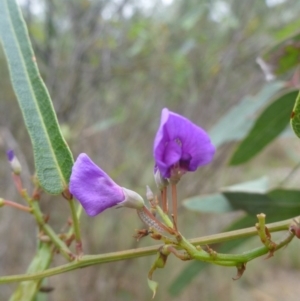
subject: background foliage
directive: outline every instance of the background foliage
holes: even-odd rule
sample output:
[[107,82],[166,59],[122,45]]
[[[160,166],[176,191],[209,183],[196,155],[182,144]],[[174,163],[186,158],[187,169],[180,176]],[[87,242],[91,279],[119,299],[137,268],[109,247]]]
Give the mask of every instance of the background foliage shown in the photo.
[[[86,152],[119,183],[144,194],[145,184],[155,187],[152,176],[152,145],[161,110],[165,106],[184,115],[211,132],[218,147],[217,155],[212,165],[186,177],[179,186],[181,199],[201,194],[215,193],[219,188],[268,174],[271,188],[283,184],[288,188],[296,187],[297,171],[284,181],[299,161],[298,140],[287,132],[268,146],[264,145],[257,151],[264,150],[256,158],[241,166],[228,166],[228,162],[240,163],[235,141],[242,139],[255,124],[255,120],[261,112],[265,113],[278,103],[270,118],[281,114],[285,107],[288,118],[292,107],[298,80],[291,81],[294,67],[299,61],[292,45],[297,45],[300,5],[299,1],[287,0],[275,5],[275,1],[211,1],[175,0],[171,3],[154,1],[150,4],[146,1],[46,1],[21,1],[39,67],[51,95],[62,129],[75,157],[81,152]],[[183,275],[186,283],[194,280],[173,299],[199,299],[199,290],[204,299],[235,300],[242,292],[245,300],[261,300],[265,296],[278,300],[283,300],[274,290],[274,283],[285,281],[285,286],[291,289],[285,295],[285,300],[297,300],[298,289],[293,280],[299,277],[297,247],[293,245],[270,261],[251,263],[240,282],[232,282],[230,273],[219,267],[210,267],[195,278],[180,273],[186,264],[170,260],[167,267],[156,275],[164,289],[159,290],[156,300],[169,299],[167,286],[174,295],[174,283],[178,275]],[[104,265],[50,278],[47,283],[55,288],[48,300],[92,300],[103,298],[116,300],[149,299],[150,293],[146,285],[146,274],[152,258],[140,259]],[[34,172],[32,150],[20,111],[11,88],[5,59],[2,51],[0,57],[0,122],[1,172],[0,192],[9,199],[19,200],[10,180],[10,172],[4,153],[7,148],[15,149],[23,167],[24,179]],[[130,210],[111,210],[93,220],[83,215],[82,221],[85,252],[94,254],[150,244],[148,239],[137,244],[131,237],[133,230],[142,226]],[[24,272],[35,246],[33,223],[29,217],[8,209],[0,210],[0,239],[6,243],[0,245],[0,275]],[[242,213],[230,213],[219,215],[189,211],[181,206],[179,223],[183,234],[193,237],[220,232]],[[64,228],[61,217],[68,206],[63,202],[45,196],[42,206],[51,216],[51,223],[56,230]],[[266,83],[264,74],[254,61],[260,56],[273,66],[288,56],[296,59],[281,64],[286,68],[273,68],[274,74],[278,76],[276,83]],[[13,289],[14,285],[1,287],[0,299],[6,300]],[[231,128],[230,133],[237,133],[236,129],[245,129],[229,139],[219,130]],[[283,116],[283,122],[272,137],[275,138],[289,123]],[[293,35],[292,43],[280,42]],[[280,102],[289,93],[295,93],[293,97]],[[289,92],[285,89],[287,80],[291,83]],[[229,112],[233,118],[220,119]],[[239,146],[247,145],[248,136]],[[217,127],[222,120],[225,125]]]

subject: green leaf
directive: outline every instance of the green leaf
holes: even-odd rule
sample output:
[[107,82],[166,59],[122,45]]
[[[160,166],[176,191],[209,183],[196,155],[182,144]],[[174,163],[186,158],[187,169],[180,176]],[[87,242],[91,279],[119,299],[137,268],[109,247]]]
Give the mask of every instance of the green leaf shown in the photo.
[[230,212],[234,210],[226,198],[221,193],[217,193],[217,194],[206,195],[196,196],[186,199],[183,201],[183,205],[188,209],[194,211],[213,213],[221,213]]
[[238,210],[242,210],[251,215],[255,215],[261,213],[267,214],[268,222],[274,222],[279,220],[291,218],[300,214],[300,190],[275,189],[268,191],[268,180],[265,176],[255,180],[241,183],[223,188],[222,193],[202,196],[196,196],[188,199],[183,202],[185,207],[188,209],[201,212],[220,213],[228,212]]
[[[27,274],[34,273],[46,270],[49,266],[53,255],[53,251],[51,245],[46,243],[40,243],[39,247],[36,254],[27,270]],[[34,300],[35,296],[39,291],[40,286],[43,279],[38,280],[30,281],[25,281],[20,283],[11,297],[8,301],[30,301]]]
[[[215,193],[217,194],[195,196],[184,200],[183,204],[187,209],[202,212],[217,213],[233,212],[236,209],[231,205],[226,197],[221,193]],[[227,191],[258,192],[265,192],[268,187],[268,181],[267,177],[263,177],[258,179],[241,183],[223,188],[223,190]]]
[[251,215],[255,215],[261,213],[265,213],[267,216],[268,222],[272,222],[290,218],[300,215],[300,190],[295,190],[275,189],[265,193],[245,192],[233,191],[229,192],[224,192],[224,195],[228,200],[232,207],[236,209],[243,210]]
[[155,297],[158,285],[158,283],[148,278],[147,277],[147,282],[149,287],[153,293],[152,298],[153,299]]
[[278,30],[279,31],[274,32],[274,36],[279,42],[279,40],[282,41],[285,39],[287,39],[296,34],[297,35],[298,30],[299,32],[300,24],[300,19],[295,19],[297,20],[292,20],[286,24],[287,25],[283,27]]
[[292,36],[285,39],[268,50],[261,56],[264,62],[268,67],[268,69],[272,70],[272,73],[276,75],[280,75],[285,73],[300,64],[300,51],[299,47],[300,37],[300,33],[298,32]]
[[291,116],[291,124],[292,128],[297,136],[298,137],[300,138],[300,90],[296,99],[295,103]]
[[222,189],[223,191],[242,192],[248,192],[261,193],[265,193],[267,190],[269,186],[269,182],[267,177],[265,176],[262,177],[254,180],[253,180],[240,183],[229,186],[226,187]]
[[275,81],[264,86],[262,90],[256,95],[252,97],[247,95],[242,101],[227,112],[210,131],[209,133],[213,143],[218,148],[221,144],[232,141],[237,141],[243,139],[249,131],[253,124],[254,124],[256,112],[260,110],[276,93],[284,87],[285,83],[279,81]]
[[253,158],[256,155],[273,140],[285,129],[288,123],[297,94],[297,91],[291,91],[282,95],[268,106],[256,121],[253,127],[247,137],[243,140],[234,153],[230,161],[229,165],[238,165],[246,162]]
[[67,187],[71,171],[73,160],[71,153],[59,129],[58,123],[50,97],[39,72],[29,38],[25,23],[15,0],[0,0],[0,37],[7,59],[13,86],[15,92],[30,136],[33,148],[36,171],[41,187],[48,192],[54,194],[59,194]]

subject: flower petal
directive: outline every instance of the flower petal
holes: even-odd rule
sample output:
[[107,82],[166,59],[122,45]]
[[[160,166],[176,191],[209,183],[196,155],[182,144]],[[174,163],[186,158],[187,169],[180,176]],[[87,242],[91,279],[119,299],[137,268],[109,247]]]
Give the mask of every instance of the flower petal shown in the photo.
[[154,141],[154,156],[156,164],[163,177],[169,178],[171,169],[175,163],[182,161],[184,169],[190,171],[194,171],[199,167],[208,163],[212,160],[215,150],[214,146],[213,146],[207,133],[202,129],[183,116],[177,114],[169,111],[167,108],[162,109],[161,122]]
[[207,133],[201,128],[193,124],[192,125],[185,136],[181,136],[182,145],[183,153],[188,153],[191,157],[190,163],[188,169],[190,171],[195,171],[199,167],[207,164],[211,162],[215,153],[215,147],[211,143],[210,139]]
[[157,161],[157,166],[159,167],[160,171],[164,176],[169,172],[170,166],[172,166],[180,160],[182,152],[182,150],[181,148],[176,141],[171,141],[165,144],[164,151],[162,155],[162,158],[159,164]]
[[70,191],[82,205],[88,215],[94,216],[109,208],[114,206],[124,201],[125,197],[122,188],[118,185],[100,168],[95,164],[92,161],[86,154],[82,153],[78,157],[72,169],[69,187]]

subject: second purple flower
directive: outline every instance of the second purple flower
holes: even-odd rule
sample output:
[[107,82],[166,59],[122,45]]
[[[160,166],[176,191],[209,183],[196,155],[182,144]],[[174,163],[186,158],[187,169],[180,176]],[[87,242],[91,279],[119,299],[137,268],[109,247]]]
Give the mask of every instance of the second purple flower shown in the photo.
[[144,203],[143,199],[140,195],[133,191],[120,186],[113,181],[107,174],[90,159],[86,154],[82,153],[78,157],[72,169],[72,173],[70,179],[69,190],[77,199],[83,207],[88,215],[94,216],[111,207],[127,207],[136,209],[140,209],[144,207]]
[[196,125],[186,118],[170,111],[165,107],[162,112],[160,125],[155,138],[153,151],[155,160],[156,167],[164,178],[170,178],[173,169],[180,169],[183,173],[187,171],[195,171],[199,167],[208,164],[213,158],[215,152],[215,148],[212,144],[208,135],[203,129]]

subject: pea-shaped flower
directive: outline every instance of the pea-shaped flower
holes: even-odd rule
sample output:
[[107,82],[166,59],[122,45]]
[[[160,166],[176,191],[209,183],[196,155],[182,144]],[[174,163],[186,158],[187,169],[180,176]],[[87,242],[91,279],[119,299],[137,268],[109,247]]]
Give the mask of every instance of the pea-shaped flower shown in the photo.
[[70,181],[69,190],[73,195],[82,205],[88,215],[94,216],[111,207],[127,207],[136,209],[140,209],[144,207],[144,200],[140,195],[133,191],[119,186],[99,167],[85,154],[81,153],[78,157],[73,166]]
[[155,137],[154,146],[154,153],[155,163],[163,178],[170,179],[174,171],[182,175],[187,171],[195,171],[199,167],[208,164],[213,158],[215,152],[215,148],[212,144],[208,135],[203,129],[196,125],[186,118],[170,111],[166,107],[162,111],[160,125]]

